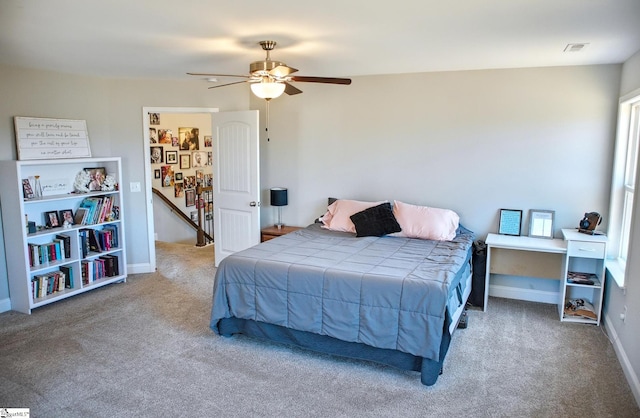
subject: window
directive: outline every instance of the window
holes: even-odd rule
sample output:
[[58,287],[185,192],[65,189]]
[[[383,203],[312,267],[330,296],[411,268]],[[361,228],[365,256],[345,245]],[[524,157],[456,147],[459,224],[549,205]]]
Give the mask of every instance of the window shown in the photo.
[[630,236],[632,224],[635,186],[638,158],[638,150],[640,139],[640,89],[620,99],[620,103],[618,119],[618,130],[614,155],[610,210],[609,235],[609,251],[607,263],[608,270],[620,287],[624,287],[627,258],[629,252]]

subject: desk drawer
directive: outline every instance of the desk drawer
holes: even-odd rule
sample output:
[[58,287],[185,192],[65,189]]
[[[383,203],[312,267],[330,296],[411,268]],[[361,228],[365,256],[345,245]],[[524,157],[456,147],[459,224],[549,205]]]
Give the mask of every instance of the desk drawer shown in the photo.
[[580,241],[569,241],[567,249],[567,255],[570,257],[593,258],[598,259],[605,259],[605,244],[601,243]]

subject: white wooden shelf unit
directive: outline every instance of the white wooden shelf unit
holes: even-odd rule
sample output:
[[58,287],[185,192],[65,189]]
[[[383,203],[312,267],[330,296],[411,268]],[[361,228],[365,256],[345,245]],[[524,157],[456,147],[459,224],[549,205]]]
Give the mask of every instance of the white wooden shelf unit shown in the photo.
[[[127,269],[124,229],[122,192],[120,187],[113,191],[96,191],[85,193],[73,193],[76,175],[84,169],[104,167],[107,174],[114,176],[119,185],[122,180],[120,157],[90,158],[22,161],[0,161],[0,199],[11,305],[12,310],[30,314],[31,310],[111,283],[126,281]],[[33,221],[39,226],[45,225],[44,213],[52,211],[72,210],[74,215],[82,202],[87,197],[108,198],[119,208],[117,218],[106,217],[104,222],[67,227],[40,228],[35,232],[29,233],[25,220]],[[55,261],[33,262],[32,246],[46,246],[59,238],[68,237],[67,241],[70,245],[69,257],[57,256]],[[70,272],[74,282],[49,294],[34,291],[34,287],[42,277],[54,274],[59,271]],[[84,236],[92,233],[115,235],[116,246],[107,246],[99,251],[83,251]],[[37,199],[24,199],[21,180],[39,175],[45,191],[44,197]],[[89,265],[102,265],[103,261],[109,259],[116,264],[116,269],[101,277],[82,277],[82,267]]]

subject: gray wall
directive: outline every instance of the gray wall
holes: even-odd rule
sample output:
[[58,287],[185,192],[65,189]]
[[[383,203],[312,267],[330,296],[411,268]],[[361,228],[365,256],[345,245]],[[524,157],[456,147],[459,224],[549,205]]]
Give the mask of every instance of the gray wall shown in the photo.
[[[621,65],[471,71],[356,77],[350,87],[298,83],[304,94],[272,100],[268,143],[264,132],[261,145],[262,224],[272,224],[277,213],[268,204],[267,190],[274,186],[289,187],[289,205],[282,210],[285,224],[305,225],[324,212],[328,196],[361,199],[397,199],[412,203],[451,208],[460,214],[462,223],[482,237],[497,229],[498,208],[555,209],[558,227],[574,227],[585,211],[597,210],[607,217],[617,104],[621,89]],[[129,193],[128,182],[137,181],[144,183],[142,107],[218,107],[221,111],[257,108],[264,111],[264,102],[253,98],[244,84],[209,91],[200,81],[111,80],[11,68],[0,66],[0,154],[2,159],[15,159],[13,116],[26,116],[87,119],[94,156],[122,156],[129,263],[148,264],[145,193]],[[609,285],[607,305],[627,304],[630,316],[639,317],[639,286],[629,285],[626,296]],[[618,331],[626,354],[639,353],[638,321],[629,319]],[[623,89],[640,88],[640,59],[636,56],[624,66]],[[0,302],[8,295],[4,264],[0,266]],[[631,359],[635,371],[640,370],[640,353]],[[634,262],[629,271],[640,272],[640,261]],[[635,222],[635,237],[640,236],[640,222]]]
[[[306,225],[325,210],[327,196],[361,199],[392,199],[453,209],[460,214],[462,223],[482,237],[497,230],[499,208],[556,210],[557,227],[575,227],[585,211],[598,211],[607,216],[612,155],[621,65],[452,72],[362,77],[355,78],[351,87],[297,83],[305,93],[271,101],[270,142],[262,141],[262,187],[284,186],[289,188],[289,204],[283,211],[284,223]],[[276,217],[274,209],[264,205],[264,224]],[[527,232],[527,216],[522,231]],[[252,106],[264,107],[258,100]]]
[[[635,382],[634,391],[636,398],[640,404],[640,384],[638,380],[640,375],[640,281],[640,258],[638,254],[640,247],[640,193],[635,193],[634,213],[628,265],[625,277],[625,289],[620,289],[612,279],[607,282],[604,309],[606,325],[622,363],[625,365],[628,379]],[[620,95],[621,97],[635,90],[640,89],[640,52],[638,52],[623,65]],[[623,311],[625,305],[627,309],[627,315],[624,323],[618,317]],[[637,173],[636,185],[640,185],[640,169]]]

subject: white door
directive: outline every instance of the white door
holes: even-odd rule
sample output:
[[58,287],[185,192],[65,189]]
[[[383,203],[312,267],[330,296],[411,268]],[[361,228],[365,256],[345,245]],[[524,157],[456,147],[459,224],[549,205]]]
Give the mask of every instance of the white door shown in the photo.
[[212,124],[214,163],[214,232],[215,264],[216,268],[222,260],[229,255],[260,243],[260,201],[259,178],[259,115],[257,110],[247,111],[212,113]]

